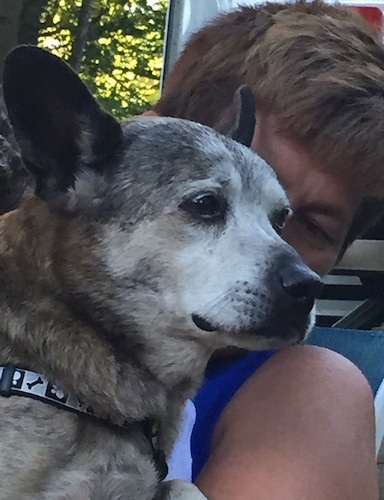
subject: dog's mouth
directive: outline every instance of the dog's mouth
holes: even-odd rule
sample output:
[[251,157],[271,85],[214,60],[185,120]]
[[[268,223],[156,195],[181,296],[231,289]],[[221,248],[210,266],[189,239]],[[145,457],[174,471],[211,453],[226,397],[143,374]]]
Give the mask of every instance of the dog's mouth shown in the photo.
[[195,325],[200,329],[207,332],[213,332],[219,329],[218,327],[214,325],[204,318],[196,314],[192,314],[192,319]]
[[[254,329],[241,329],[236,333],[248,336],[260,336],[266,338],[282,338],[280,339],[295,338],[297,342],[301,342],[305,337],[307,332],[308,322],[306,321],[298,321],[296,322],[286,323],[282,324],[278,321],[276,324]],[[194,313],[192,315],[192,319],[196,327],[203,331],[208,332],[222,331],[223,329],[204,318]]]

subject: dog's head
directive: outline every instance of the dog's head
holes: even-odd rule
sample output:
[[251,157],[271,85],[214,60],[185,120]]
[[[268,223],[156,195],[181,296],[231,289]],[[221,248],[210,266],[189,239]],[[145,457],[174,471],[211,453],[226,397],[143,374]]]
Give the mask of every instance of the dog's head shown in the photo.
[[[263,160],[246,147],[204,126],[178,119],[142,117],[120,124],[101,110],[84,85],[63,61],[35,47],[19,47],[7,57],[4,72],[4,94],[10,117],[27,166],[36,179],[36,195],[49,205],[52,215],[62,221],[57,239],[55,263],[63,294],[106,330],[116,333],[128,329],[131,335],[160,335],[197,340],[215,348],[230,345],[258,349],[281,346],[302,340],[310,324],[310,314],[320,280],[302,261],[295,251],[280,238],[279,234],[289,211],[288,200],[273,171]],[[248,140],[252,137],[254,110],[247,111],[249,92],[243,89],[237,96],[241,106],[237,114],[239,125],[232,130],[232,136]]]

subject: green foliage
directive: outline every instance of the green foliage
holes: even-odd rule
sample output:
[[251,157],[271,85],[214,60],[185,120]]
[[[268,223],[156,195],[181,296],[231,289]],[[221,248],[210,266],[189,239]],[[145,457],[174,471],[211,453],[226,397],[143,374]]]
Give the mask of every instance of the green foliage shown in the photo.
[[[163,45],[167,0],[93,0],[90,20],[80,75],[105,109],[119,118],[124,118],[141,113],[155,103],[159,95],[159,82],[161,73]],[[41,16],[41,26],[38,44],[69,61],[71,55],[78,18],[81,0],[48,0]]]

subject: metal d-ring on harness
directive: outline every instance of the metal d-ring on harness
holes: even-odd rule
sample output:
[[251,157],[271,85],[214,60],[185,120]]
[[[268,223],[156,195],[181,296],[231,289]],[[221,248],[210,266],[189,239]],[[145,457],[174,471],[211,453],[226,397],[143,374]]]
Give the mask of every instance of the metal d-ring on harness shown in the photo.
[[[19,368],[11,364],[8,364],[4,366],[0,366],[0,396],[7,397],[14,395],[29,397],[75,413],[85,414],[91,417],[103,420],[94,413],[91,407],[83,404],[75,395],[63,391],[53,384],[42,375],[32,371]],[[147,419],[139,422],[127,422],[118,428],[132,429],[132,426],[139,426],[139,430],[144,433],[150,445],[160,480],[162,480],[166,477],[168,470],[164,452],[158,448],[158,440],[159,426],[151,419]]]

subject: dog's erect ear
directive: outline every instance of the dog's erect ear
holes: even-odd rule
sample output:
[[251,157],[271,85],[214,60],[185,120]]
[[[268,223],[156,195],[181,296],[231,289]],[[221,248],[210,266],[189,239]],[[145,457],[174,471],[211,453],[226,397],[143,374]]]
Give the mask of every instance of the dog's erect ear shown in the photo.
[[250,87],[246,85],[242,85],[236,92],[232,103],[225,111],[219,122],[215,125],[214,129],[223,134],[232,138],[238,142],[250,148],[252,141],[256,123],[256,119],[255,115],[256,109],[253,93]]
[[105,167],[118,152],[122,137],[121,127],[117,121],[101,109],[84,84],[66,63],[54,55],[34,46],[19,46],[8,54],[5,61],[3,75],[4,80],[3,91],[8,113],[26,165],[36,178],[36,194],[45,200],[53,199],[75,185],[76,176],[81,172],[90,168],[94,172],[102,173]]

